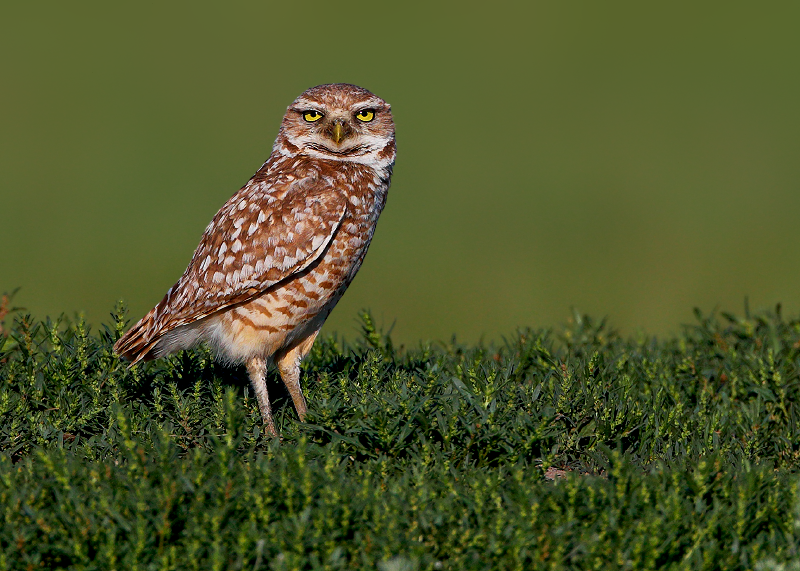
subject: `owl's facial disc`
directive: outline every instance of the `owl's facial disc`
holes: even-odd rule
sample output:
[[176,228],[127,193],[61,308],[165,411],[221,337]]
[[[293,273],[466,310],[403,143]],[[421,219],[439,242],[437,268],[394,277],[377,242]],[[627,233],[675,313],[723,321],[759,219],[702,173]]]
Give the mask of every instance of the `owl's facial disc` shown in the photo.
[[394,163],[394,126],[389,105],[384,101],[368,91],[348,84],[333,84],[309,89],[298,97],[289,108],[282,124],[280,136],[275,145],[282,140],[286,140],[285,154],[298,152],[320,158],[361,163],[381,167]]

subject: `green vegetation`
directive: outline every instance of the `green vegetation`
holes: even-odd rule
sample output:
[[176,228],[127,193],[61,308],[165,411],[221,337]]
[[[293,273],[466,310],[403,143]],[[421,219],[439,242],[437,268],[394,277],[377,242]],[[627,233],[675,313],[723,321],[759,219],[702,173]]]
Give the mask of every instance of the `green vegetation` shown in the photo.
[[698,322],[675,339],[621,338],[603,324],[581,316],[559,331],[519,331],[500,345],[462,346],[455,342],[399,349],[363,315],[363,337],[349,346],[330,336],[317,343],[303,371],[310,408],[308,423],[300,424],[276,377],[270,378],[283,440],[275,441],[262,434],[257,406],[242,370],[221,368],[202,348],[128,370],[111,352],[111,345],[125,327],[125,312],[118,308],[113,323],[92,334],[82,321],[35,322],[19,316],[0,340],[0,569],[455,569],[711,569],[790,568],[800,546],[800,507],[796,471],[800,454],[800,321],[775,313],[739,318],[729,315],[698,316]]

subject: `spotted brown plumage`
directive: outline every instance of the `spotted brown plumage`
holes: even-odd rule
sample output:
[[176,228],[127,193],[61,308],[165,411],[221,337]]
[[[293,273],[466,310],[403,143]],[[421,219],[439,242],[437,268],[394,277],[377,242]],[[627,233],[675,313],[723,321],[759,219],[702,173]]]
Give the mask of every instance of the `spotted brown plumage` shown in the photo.
[[267,430],[276,435],[265,380],[266,366],[274,362],[291,395],[301,421],[307,409],[300,385],[300,363],[311,347],[319,329],[360,268],[386,200],[395,158],[394,125],[389,105],[365,89],[343,83],[314,87],[301,94],[288,108],[269,158],[248,183],[229,199],[210,222],[184,274],[157,305],[114,344],[115,352],[135,364],[207,341],[222,361],[246,364]]

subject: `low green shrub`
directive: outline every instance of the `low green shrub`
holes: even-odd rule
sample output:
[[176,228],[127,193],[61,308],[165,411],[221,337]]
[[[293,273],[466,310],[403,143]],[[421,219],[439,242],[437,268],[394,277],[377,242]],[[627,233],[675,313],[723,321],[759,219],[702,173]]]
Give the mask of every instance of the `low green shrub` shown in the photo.
[[319,340],[305,364],[303,381],[309,402],[307,423],[300,423],[277,376],[269,378],[282,440],[267,437],[244,370],[221,367],[204,348],[128,369],[110,350],[125,326],[124,310],[118,307],[111,324],[92,334],[83,322],[16,320],[0,343],[0,569],[592,569],[720,569],[781,568],[799,557],[800,499],[798,495],[800,322],[774,313],[755,316],[698,315],[698,323],[673,339],[621,338],[603,323],[579,316],[563,331],[520,331],[499,345],[429,344],[399,349],[363,315],[363,336],[351,345],[332,337]]

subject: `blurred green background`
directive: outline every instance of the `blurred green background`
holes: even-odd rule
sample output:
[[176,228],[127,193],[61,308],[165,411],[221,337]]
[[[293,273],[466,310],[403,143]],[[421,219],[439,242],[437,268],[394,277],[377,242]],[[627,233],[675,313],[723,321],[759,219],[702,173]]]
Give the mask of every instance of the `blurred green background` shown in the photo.
[[15,301],[40,317],[82,311],[95,324],[105,320],[115,301],[124,297],[137,320],[181,274],[212,215],[266,160],[285,108],[304,88],[340,80],[364,86],[393,104],[399,151],[389,202],[362,270],[325,328],[351,336],[358,308],[366,308],[402,342],[457,336],[464,341],[497,338],[520,325],[547,326],[566,321],[573,308],[609,319],[624,332],[667,333],[692,320],[691,308],[741,310],[746,295],[755,309],[782,302],[789,312],[800,309],[800,7],[798,3],[487,2],[461,3],[346,2],[6,3],[0,16],[0,291],[22,287]]

